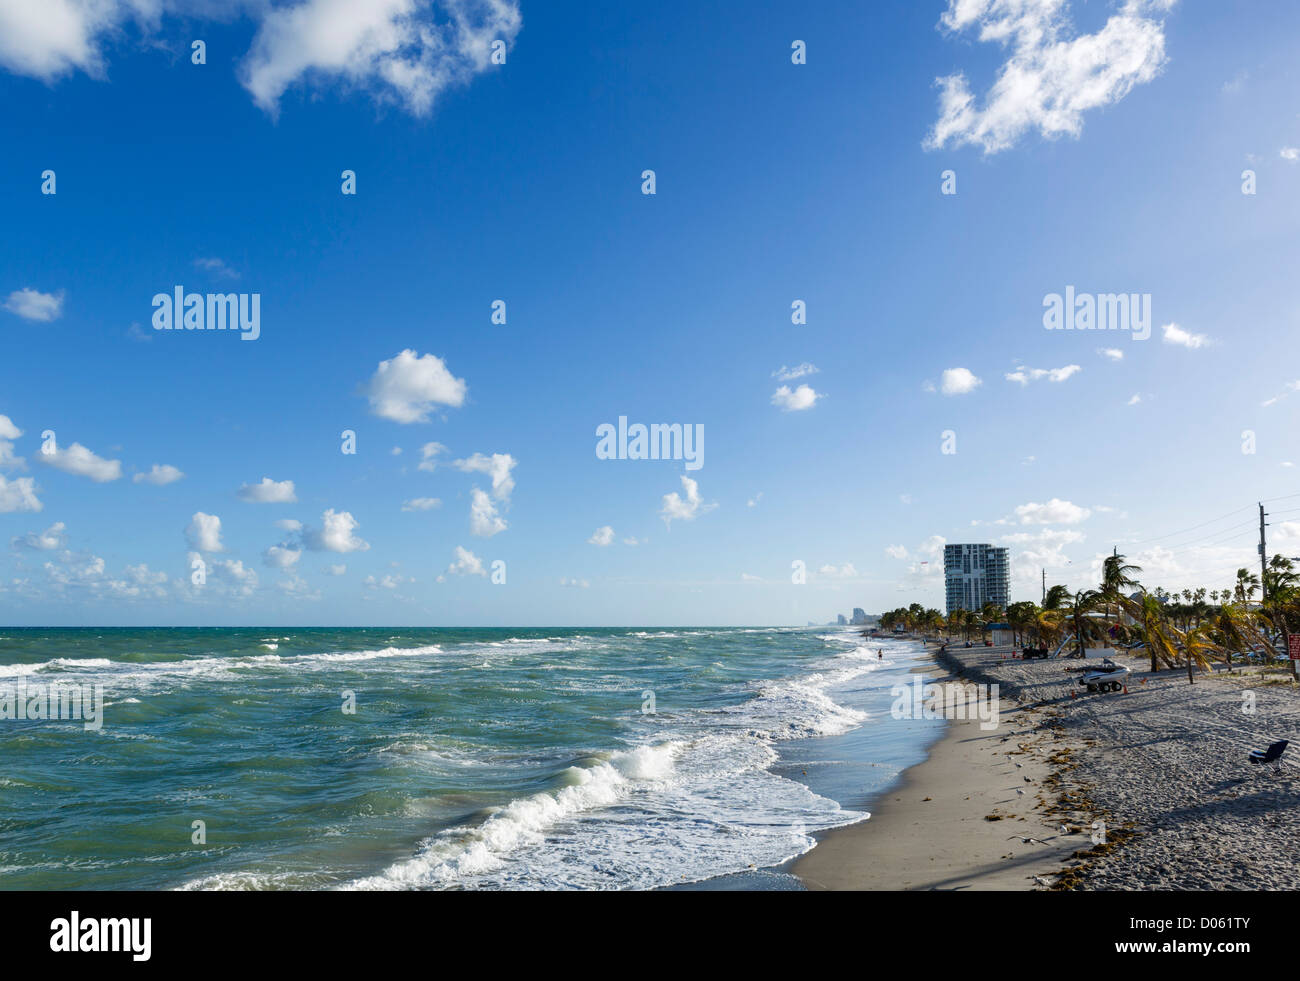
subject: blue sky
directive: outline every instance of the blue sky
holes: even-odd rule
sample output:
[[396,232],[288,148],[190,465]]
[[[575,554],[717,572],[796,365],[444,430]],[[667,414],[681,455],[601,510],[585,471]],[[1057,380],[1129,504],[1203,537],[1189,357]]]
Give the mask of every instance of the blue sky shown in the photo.
[[[942,607],[941,542],[996,541],[1013,548],[1013,598],[1036,598],[1039,574],[1081,588],[1113,545],[1139,559],[1150,586],[1227,585],[1236,566],[1255,562],[1252,505],[1268,499],[1278,550],[1300,553],[1296,380],[1300,119],[1295,70],[1300,11],[1272,3],[1058,3],[1053,0],[779,3],[549,4],[500,0],[232,3],[142,0],[95,5],[0,1],[0,176],[7,234],[0,238],[0,547],[0,618],[15,624],[556,624],[797,623],[917,601]],[[190,291],[260,294],[260,336],[152,329],[153,297],[180,284]],[[1070,286],[1081,292],[1151,294],[1152,333],[1044,330],[1043,297]],[[618,420],[703,426],[705,461],[597,459],[595,429]],[[135,478],[158,464],[184,474],[163,484]],[[267,477],[285,501],[244,499]],[[342,171],[356,172],[357,194],[341,194]],[[206,64],[191,64],[192,40],[206,42]],[[807,303],[807,324],[791,323],[793,301]],[[491,323],[493,301],[506,301],[507,323]],[[356,432],[356,454],[341,453],[343,430]],[[940,193],[943,171],[956,173],[956,194]],[[642,194],[643,170],[655,170],[656,194]],[[806,64],[792,64],[793,41],[806,42]]]

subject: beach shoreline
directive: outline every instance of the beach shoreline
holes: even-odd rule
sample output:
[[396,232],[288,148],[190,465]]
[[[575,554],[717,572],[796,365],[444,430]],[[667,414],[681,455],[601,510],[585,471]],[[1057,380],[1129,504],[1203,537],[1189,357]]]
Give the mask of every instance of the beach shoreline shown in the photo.
[[[818,845],[792,863],[791,871],[810,890],[1019,890],[1045,887],[1073,853],[1091,843],[1082,833],[1059,834],[1060,821],[1048,817],[1051,801],[1049,781],[1060,776],[1049,757],[1060,747],[1041,733],[1035,709],[1002,698],[999,727],[985,731],[978,719],[950,720],[924,760],[904,771],[896,784],[871,803],[869,820],[818,834]],[[930,664],[913,669],[929,684],[959,680],[947,670],[932,647]]]

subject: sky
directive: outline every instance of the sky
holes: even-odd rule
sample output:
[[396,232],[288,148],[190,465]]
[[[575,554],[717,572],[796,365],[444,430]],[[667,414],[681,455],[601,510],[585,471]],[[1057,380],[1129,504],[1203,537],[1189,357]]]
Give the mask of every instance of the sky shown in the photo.
[[[45,0],[0,0],[0,189],[5,201],[0,262],[0,621],[15,625],[504,625],[798,624],[918,602],[942,608],[942,544],[984,541],[1011,547],[1013,600],[1039,598],[1041,578],[1083,589],[1114,547],[1136,561],[1149,588],[1227,587],[1237,567],[1257,564],[1258,500],[1270,511],[1270,551],[1300,554],[1297,238],[1300,209],[1300,8],[1264,0],[1203,4],[1157,0],[949,0],[622,4],[476,0]],[[599,430],[620,420],[702,433],[695,459],[636,459],[600,450]],[[241,296],[257,330],[155,329],[176,291]],[[1151,315],[1104,329],[1047,329],[1045,313],[1068,295],[1134,294]]]

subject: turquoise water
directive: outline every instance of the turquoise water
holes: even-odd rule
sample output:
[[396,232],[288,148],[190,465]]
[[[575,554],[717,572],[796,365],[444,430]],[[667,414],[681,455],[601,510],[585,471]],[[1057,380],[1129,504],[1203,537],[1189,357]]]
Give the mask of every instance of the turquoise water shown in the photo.
[[99,730],[76,720],[0,719],[0,887],[11,889],[120,888],[652,888],[771,868],[813,847],[815,832],[864,819],[861,804],[922,755],[936,725],[888,718],[888,689],[918,657],[911,644],[873,641],[868,651],[853,631],[832,628],[504,629],[0,629],[0,697],[21,685],[103,686],[104,718]]

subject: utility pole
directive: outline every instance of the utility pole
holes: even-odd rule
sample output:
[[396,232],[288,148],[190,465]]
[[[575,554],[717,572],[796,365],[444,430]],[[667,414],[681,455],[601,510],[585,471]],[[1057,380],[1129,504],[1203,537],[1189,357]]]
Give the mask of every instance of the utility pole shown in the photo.
[[1262,603],[1267,600],[1267,579],[1265,519],[1266,515],[1261,502],[1259,506],[1260,524],[1260,540],[1258,548],[1261,568],[1261,599]]
[[[1259,506],[1260,516],[1260,538],[1259,549],[1261,569],[1261,611],[1268,598],[1268,576],[1266,554],[1266,536],[1265,532],[1266,524],[1265,519],[1266,515],[1261,502]],[[1289,662],[1293,681],[1300,679],[1297,668],[1297,662],[1291,658],[1289,630],[1284,612],[1278,611],[1282,626],[1283,647]]]
[[1041,603],[1045,606],[1046,590],[1046,582],[1045,567],[1043,567],[1042,572],[1042,598]]

